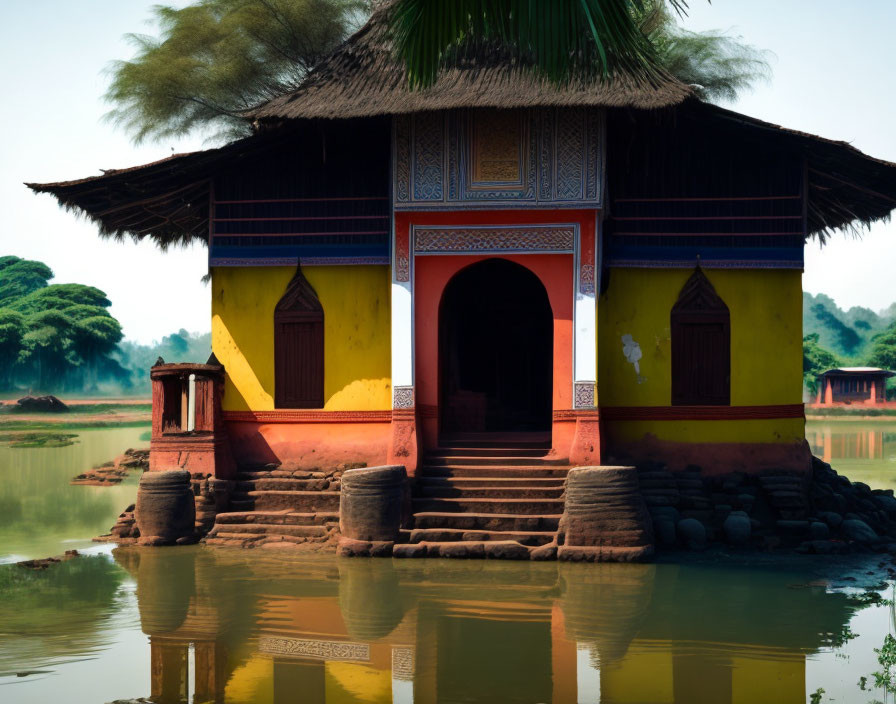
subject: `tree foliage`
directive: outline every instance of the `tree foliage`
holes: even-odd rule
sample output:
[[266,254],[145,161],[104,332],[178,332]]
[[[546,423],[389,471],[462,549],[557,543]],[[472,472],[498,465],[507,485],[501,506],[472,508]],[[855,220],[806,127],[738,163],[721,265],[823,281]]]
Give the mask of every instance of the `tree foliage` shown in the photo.
[[869,356],[867,361],[869,366],[877,367],[890,370],[896,370],[896,322],[883,332],[877,335],[873,338]]
[[5,305],[7,301],[20,298],[46,286],[48,280],[54,276],[52,270],[42,262],[30,260],[25,260],[15,256],[0,257],[0,306]]
[[819,337],[819,344],[847,361],[858,363],[863,362],[870,349],[872,339],[896,320],[896,308],[892,307],[878,314],[868,308],[855,306],[846,310],[842,309],[828,295],[803,293],[803,316],[804,336],[815,332]]
[[[525,0],[397,0],[392,17],[396,53],[405,63],[412,86],[423,87],[433,84],[447,60],[471,47],[497,46],[512,53],[518,61],[558,83],[580,79],[607,78],[619,71],[639,77],[649,83],[660,75],[657,53],[640,26],[640,17],[649,10],[649,0],[558,0],[554,2],[533,2]],[[685,0],[669,0],[679,11],[686,6]]]
[[43,391],[95,388],[101,378],[110,376],[121,378],[125,372],[112,355],[123,336],[120,324],[107,310],[111,304],[105,293],[94,287],[80,284],[48,284],[54,272],[42,262],[3,256],[0,260],[0,292],[4,293],[0,310],[0,365],[4,366],[0,379],[0,388],[7,389],[16,385]]
[[200,0],[180,9],[167,5],[155,5],[153,12],[160,34],[156,37],[140,34],[126,35],[137,52],[131,60],[114,62],[110,68],[112,80],[105,98],[116,106],[107,116],[130,132],[136,141],[177,137],[197,127],[218,137],[245,136],[251,127],[240,114],[260,103],[297,87],[307,71],[356,27],[367,4],[359,0]]
[[662,69],[693,87],[700,97],[711,100],[734,99],[738,93],[771,74],[765,53],[721,32],[689,32],[678,26],[677,19],[688,6],[683,0],[584,0],[535,3],[525,0],[503,0],[487,3],[477,0],[398,0],[393,20],[397,53],[406,65],[412,85],[424,87],[433,83],[441,69],[467,48],[482,43],[510,50],[519,62],[561,84],[571,80],[607,78],[619,71],[651,83]]
[[[392,19],[397,57],[407,66],[413,87],[430,85],[447,62],[464,58],[468,52],[501,52],[558,82],[607,77],[620,70],[652,82],[663,69],[689,84],[705,99],[730,99],[770,73],[764,53],[722,32],[691,33],[678,26],[678,16],[686,7],[684,0],[563,0],[536,3],[524,0],[397,0]],[[127,37],[137,52],[132,59],[110,65],[111,83],[105,98],[114,106],[107,117],[130,133],[136,142],[179,136],[196,129],[220,140],[249,134],[252,126],[241,116],[255,105],[296,88],[310,69],[363,21],[372,2],[365,0],[197,0],[183,9],[161,4],[153,9],[158,35],[132,34]]]
[[129,372],[132,389],[136,392],[148,392],[150,388],[149,377],[149,369],[160,355],[168,363],[185,362],[205,362],[211,353],[211,333],[191,333],[184,329],[173,333],[150,345],[142,345],[132,341],[126,340],[119,344],[115,357]]
[[803,371],[804,385],[813,397],[818,391],[818,376],[823,372],[841,365],[840,359],[835,355],[819,345],[819,336],[816,332],[803,337]]
[[771,78],[771,69],[768,60],[769,54],[744,42],[742,38],[728,35],[720,31],[692,32],[682,28],[663,0],[649,0],[644,11],[640,16],[640,28],[653,46],[658,64],[684,83],[691,85],[702,99],[713,101],[724,100],[733,101],[741,91],[751,89],[757,82]]

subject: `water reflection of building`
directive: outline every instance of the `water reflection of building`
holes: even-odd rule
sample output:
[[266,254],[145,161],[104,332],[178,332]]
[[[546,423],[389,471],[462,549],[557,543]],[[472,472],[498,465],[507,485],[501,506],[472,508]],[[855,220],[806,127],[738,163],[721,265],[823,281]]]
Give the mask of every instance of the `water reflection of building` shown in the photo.
[[[300,563],[247,559],[201,550],[187,551],[194,570],[185,562],[172,567],[143,550],[138,556],[120,549],[118,557],[136,577],[142,626],[151,639],[152,699],[159,704],[194,702],[262,703],[309,702],[549,702],[575,704],[589,702],[663,703],[806,702],[805,657],[825,645],[847,625],[852,610],[845,596],[815,588],[787,589],[794,576],[652,565],[587,565],[546,563],[482,563],[474,569],[464,562],[319,559]],[[170,583],[173,569],[184,588],[165,592],[163,584]],[[195,683],[188,682],[190,644],[194,653]]]
[[828,462],[839,459],[883,459],[885,445],[887,438],[883,430],[858,428],[852,429],[847,425],[845,430],[837,429],[836,431],[829,425],[807,428],[807,439],[812,449],[813,454]]

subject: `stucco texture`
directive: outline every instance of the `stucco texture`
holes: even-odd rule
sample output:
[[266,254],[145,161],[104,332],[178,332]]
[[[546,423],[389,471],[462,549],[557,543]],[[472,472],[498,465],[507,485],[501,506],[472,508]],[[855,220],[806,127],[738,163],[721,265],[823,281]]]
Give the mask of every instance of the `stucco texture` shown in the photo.
[[[799,404],[802,400],[802,301],[801,272],[790,270],[725,270],[704,270],[709,280],[729,308],[731,339],[731,406],[760,406]],[[618,269],[611,269],[609,287],[598,303],[598,396],[601,407],[666,406],[671,405],[671,355],[670,312],[693,269]],[[803,420],[799,418],[767,420],[655,421],[614,421],[612,434],[618,439],[632,440],[650,434],[659,439],[682,442],[795,442],[803,438]],[[641,349],[637,372],[631,360],[638,357],[625,347],[622,337],[627,336]]]
[[[391,408],[390,297],[389,269],[385,266],[321,266],[303,268],[303,273],[316,292],[323,308],[325,345],[324,384],[325,410],[387,410]],[[274,410],[274,309],[295,272],[295,267],[217,267],[212,269],[212,350],[226,370],[223,410]]]

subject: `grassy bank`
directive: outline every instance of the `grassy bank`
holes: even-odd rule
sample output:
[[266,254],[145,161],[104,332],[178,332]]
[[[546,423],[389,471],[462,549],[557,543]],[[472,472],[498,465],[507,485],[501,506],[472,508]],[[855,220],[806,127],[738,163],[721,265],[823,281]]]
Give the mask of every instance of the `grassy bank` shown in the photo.
[[69,411],[60,413],[47,413],[21,412],[15,405],[15,401],[4,401],[0,407],[0,431],[15,431],[19,430],[38,431],[54,431],[112,427],[139,427],[151,422],[151,401],[144,399],[61,399],[67,404]]

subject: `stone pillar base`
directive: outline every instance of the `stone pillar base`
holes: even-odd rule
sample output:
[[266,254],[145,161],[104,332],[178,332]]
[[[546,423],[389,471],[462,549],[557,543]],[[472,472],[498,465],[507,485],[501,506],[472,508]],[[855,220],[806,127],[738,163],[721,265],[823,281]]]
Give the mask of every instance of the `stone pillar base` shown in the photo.
[[194,542],[198,537],[195,530],[195,503],[189,472],[181,470],[146,472],[140,477],[135,510],[135,520],[140,533],[139,545],[167,545],[178,543]]
[[418,440],[416,410],[412,409],[393,409],[392,414],[392,430],[388,462],[393,465],[403,465],[409,477],[415,476],[418,465]]
[[578,561],[634,561],[652,557],[654,544],[651,520],[640,492],[636,467],[575,467],[567,474],[564,511],[560,522],[558,559]]
[[339,540],[337,550],[338,555],[344,557],[391,557],[394,545],[394,541],[365,541],[348,538],[343,536]]
[[572,445],[570,449],[570,464],[577,466],[595,466],[601,463],[601,445],[599,412],[595,410],[581,410],[576,412],[576,427]]
[[[358,543],[370,546],[388,543],[388,554],[391,554],[391,545],[398,540],[406,501],[408,483],[405,468],[400,465],[347,470],[341,477],[339,515],[341,536],[340,554],[363,554],[364,547]],[[379,547],[376,552],[384,552],[386,547]]]

